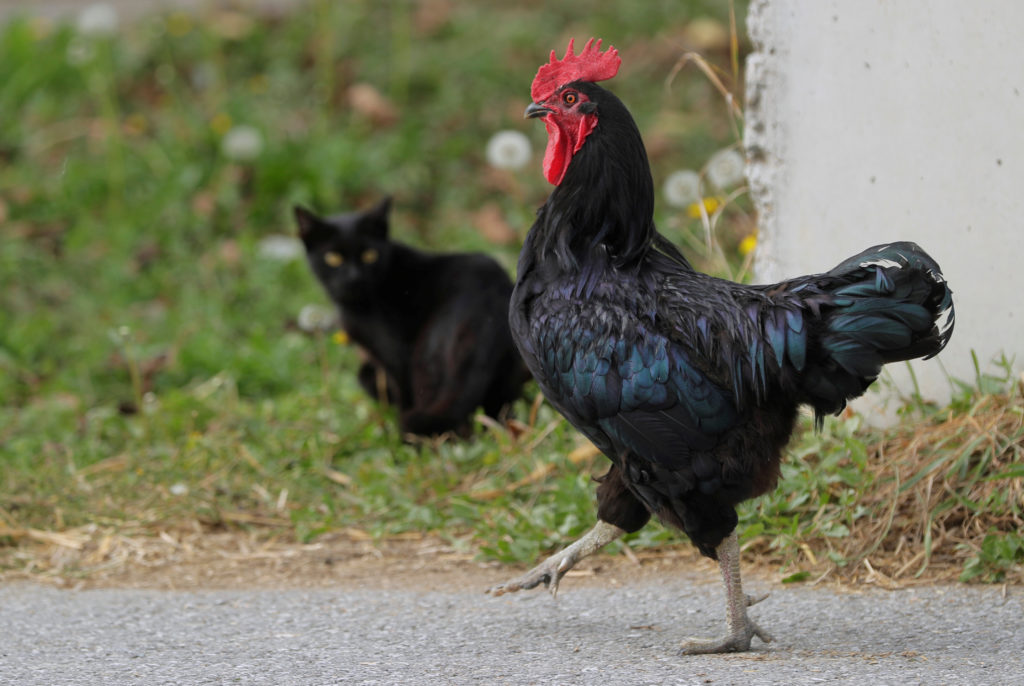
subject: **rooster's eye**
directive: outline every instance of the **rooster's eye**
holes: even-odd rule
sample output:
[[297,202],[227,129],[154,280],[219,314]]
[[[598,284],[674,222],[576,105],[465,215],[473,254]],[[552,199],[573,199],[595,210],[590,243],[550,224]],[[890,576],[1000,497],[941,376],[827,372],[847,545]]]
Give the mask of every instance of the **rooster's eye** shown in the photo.
[[572,92],[566,92],[563,97],[563,101],[568,105],[572,105],[576,103],[578,98],[576,94]]

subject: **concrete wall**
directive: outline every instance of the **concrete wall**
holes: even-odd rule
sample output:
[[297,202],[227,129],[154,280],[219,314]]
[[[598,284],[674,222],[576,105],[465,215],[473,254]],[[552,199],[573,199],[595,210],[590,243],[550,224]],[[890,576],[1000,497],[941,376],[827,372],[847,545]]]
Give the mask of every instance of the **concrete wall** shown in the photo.
[[[914,365],[924,395],[945,401],[951,389],[946,373],[962,380],[975,379],[969,351],[976,351],[984,370],[999,353],[1016,356],[1017,371],[1024,368],[1024,61],[1024,3],[1019,0],[753,0],[746,25],[755,49],[747,64],[747,117],[745,137],[752,193],[761,219],[756,269],[759,282],[828,269],[843,258],[875,243],[912,239],[936,257],[954,291],[956,327],[951,343],[938,359]],[[906,370],[891,364],[892,377],[901,393],[912,389]]]

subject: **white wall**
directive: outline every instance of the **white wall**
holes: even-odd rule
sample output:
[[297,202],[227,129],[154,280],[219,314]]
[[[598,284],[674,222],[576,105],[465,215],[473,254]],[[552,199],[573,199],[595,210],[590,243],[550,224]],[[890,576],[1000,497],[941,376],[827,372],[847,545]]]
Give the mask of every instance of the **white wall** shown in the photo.
[[[903,239],[916,241],[938,260],[954,292],[956,327],[951,343],[937,359],[913,367],[926,396],[941,400],[949,397],[948,373],[957,379],[974,380],[970,351],[975,350],[984,368],[1000,352],[1016,356],[1017,371],[1024,368],[1024,99],[1024,2],[1017,0],[753,0],[746,25],[756,51],[748,58],[746,145],[752,191],[761,219],[756,268],[759,282],[777,281],[787,276],[826,270],[843,258],[873,244]],[[889,368],[901,392],[911,389],[906,371],[893,364]]]

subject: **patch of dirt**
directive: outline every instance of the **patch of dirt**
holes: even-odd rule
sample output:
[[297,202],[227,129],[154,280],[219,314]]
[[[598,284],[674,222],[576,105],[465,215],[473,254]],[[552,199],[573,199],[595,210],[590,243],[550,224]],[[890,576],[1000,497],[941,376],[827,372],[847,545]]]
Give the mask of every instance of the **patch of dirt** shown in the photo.
[[[75,548],[73,539],[20,547],[21,555],[0,555],[0,582],[23,581],[52,584],[64,588],[133,588],[165,590],[346,587],[418,590],[464,587],[486,589],[520,574],[527,567],[477,561],[471,553],[459,552],[441,540],[417,536],[376,541],[344,533],[325,536],[312,545],[259,540],[239,531],[139,538],[105,536]],[[697,582],[719,583],[718,566],[686,545],[662,550],[589,557],[568,574],[563,584],[616,585],[666,575],[692,575]],[[764,576],[753,568],[745,569],[751,577]],[[18,556],[21,568],[12,569]]]
[[[413,533],[378,541],[359,529],[347,529],[320,536],[314,544],[295,543],[288,532],[272,533],[260,528],[212,531],[194,521],[194,526],[168,530],[147,528],[114,530],[92,524],[58,532],[0,527],[0,537],[14,538],[15,546],[0,546],[0,582],[26,581],[66,588],[131,588],[167,590],[338,587],[421,590],[462,587],[485,589],[519,575],[527,566],[478,561],[474,554],[438,538]],[[596,555],[585,560],[567,574],[564,584],[608,586],[683,575],[692,583],[721,583],[717,563],[700,556],[693,546],[684,544],[634,551],[626,547],[620,555]],[[922,575],[896,579],[882,571],[894,566],[878,556],[843,569],[809,554],[801,568],[802,582],[851,589],[868,585],[890,589],[955,581],[960,567],[952,562],[934,563]],[[763,587],[778,585],[795,570],[756,540],[745,547],[742,562],[743,576]],[[245,521],[255,525],[259,517],[248,516]]]

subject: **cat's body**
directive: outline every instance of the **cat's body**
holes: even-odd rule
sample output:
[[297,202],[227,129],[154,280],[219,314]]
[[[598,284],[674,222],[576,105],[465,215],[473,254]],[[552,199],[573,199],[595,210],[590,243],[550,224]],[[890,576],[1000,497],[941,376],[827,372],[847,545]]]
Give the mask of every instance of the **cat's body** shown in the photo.
[[481,254],[428,254],[388,240],[388,198],[371,210],[321,218],[298,206],[294,211],[313,272],[339,310],[342,327],[367,356],[358,373],[359,382],[372,397],[386,400],[398,407],[400,428],[409,434],[432,435],[448,431],[467,432],[474,410],[481,405],[488,415],[498,418],[503,408],[517,398],[528,375],[511,339],[506,316],[513,282],[495,260]]

